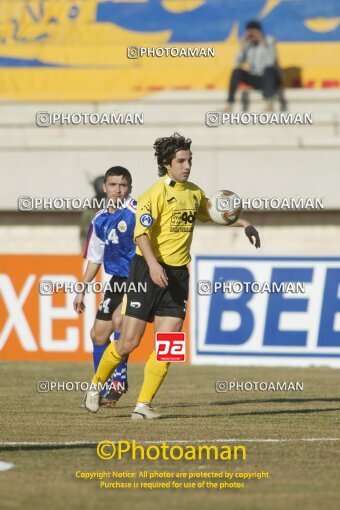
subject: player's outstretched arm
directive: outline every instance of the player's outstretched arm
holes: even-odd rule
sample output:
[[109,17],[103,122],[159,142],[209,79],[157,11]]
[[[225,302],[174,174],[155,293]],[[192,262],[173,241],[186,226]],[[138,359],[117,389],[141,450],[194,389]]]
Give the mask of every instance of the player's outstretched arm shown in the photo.
[[136,243],[140,249],[148,265],[151,279],[157,285],[163,288],[168,287],[168,279],[165,270],[157,260],[153,252],[151,244],[149,238],[145,233],[135,238]]
[[[83,278],[83,283],[87,284],[91,282],[95,277],[98,272],[101,265],[90,261],[88,261],[85,272]],[[73,303],[74,309],[77,313],[81,313],[85,310],[85,306],[84,302],[85,292],[79,292],[75,298]]]
[[243,219],[239,219],[230,226],[237,227],[241,227],[245,228],[245,233],[247,237],[252,245],[255,245],[256,248],[260,248],[261,245],[260,238],[259,234],[255,227],[252,225],[247,221]]

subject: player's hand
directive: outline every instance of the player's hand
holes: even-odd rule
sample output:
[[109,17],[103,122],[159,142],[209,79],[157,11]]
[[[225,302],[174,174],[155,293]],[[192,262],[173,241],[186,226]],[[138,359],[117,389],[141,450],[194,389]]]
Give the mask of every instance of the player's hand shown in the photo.
[[74,310],[78,313],[82,313],[85,309],[84,299],[84,295],[83,293],[79,293],[75,298],[73,304]]
[[260,248],[261,244],[260,242],[260,238],[258,232],[253,225],[248,225],[245,229],[245,233],[249,240],[252,245],[255,245],[256,248]]
[[153,264],[149,267],[150,275],[151,278],[154,283],[159,286],[163,288],[167,287],[168,285],[168,279],[165,271],[163,267],[158,262],[154,264]]

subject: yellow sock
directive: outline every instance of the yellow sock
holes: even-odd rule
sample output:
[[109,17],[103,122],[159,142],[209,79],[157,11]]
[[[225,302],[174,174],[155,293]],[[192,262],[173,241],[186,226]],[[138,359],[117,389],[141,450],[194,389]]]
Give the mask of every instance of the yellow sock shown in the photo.
[[91,383],[104,385],[107,380],[115,369],[126,356],[121,357],[116,351],[115,342],[111,342],[105,350]]
[[157,362],[156,359],[155,351],[153,351],[149,358],[149,359],[145,366],[144,373],[144,378],[141,390],[138,399],[137,403],[150,403],[161,385],[166,375],[168,370],[169,364],[168,362]]

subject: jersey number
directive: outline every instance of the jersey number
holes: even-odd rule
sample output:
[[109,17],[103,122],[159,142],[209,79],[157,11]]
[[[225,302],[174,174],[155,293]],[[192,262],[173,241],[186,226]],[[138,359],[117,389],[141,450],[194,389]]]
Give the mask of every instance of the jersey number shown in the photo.
[[112,229],[109,234],[108,236],[108,240],[111,241],[112,241],[113,244],[119,244],[119,238],[117,234],[116,233],[116,229]]

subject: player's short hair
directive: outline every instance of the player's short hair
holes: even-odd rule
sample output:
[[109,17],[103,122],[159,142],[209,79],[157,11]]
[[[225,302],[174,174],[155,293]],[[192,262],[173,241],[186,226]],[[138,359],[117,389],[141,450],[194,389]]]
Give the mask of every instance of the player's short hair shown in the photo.
[[192,140],[183,136],[176,132],[172,136],[168,137],[159,138],[154,142],[155,155],[157,159],[158,167],[158,174],[160,177],[166,175],[167,171],[164,165],[170,165],[175,156],[177,151],[184,150],[190,150]]
[[250,20],[246,25],[246,29],[255,29],[260,31],[263,32],[263,29],[261,23],[256,20]]
[[114,166],[107,170],[104,176],[104,183],[106,183],[108,177],[111,176],[121,176],[125,177],[128,182],[129,186],[132,186],[132,177],[130,172],[125,168],[121,166]]

